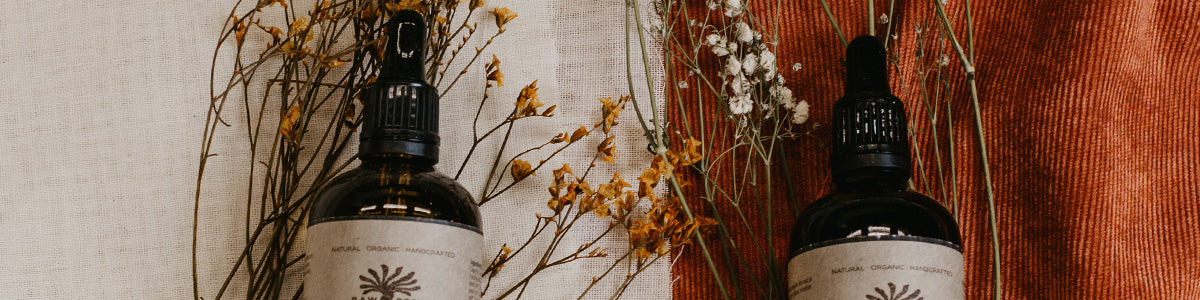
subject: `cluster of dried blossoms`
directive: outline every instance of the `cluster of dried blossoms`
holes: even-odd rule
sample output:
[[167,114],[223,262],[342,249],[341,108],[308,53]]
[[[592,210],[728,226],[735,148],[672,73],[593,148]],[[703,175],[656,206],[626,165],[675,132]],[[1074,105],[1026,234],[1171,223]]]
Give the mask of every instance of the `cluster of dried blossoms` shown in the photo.
[[[512,260],[523,253],[541,258],[517,284],[495,294],[500,299],[516,294],[518,298],[536,275],[545,270],[581,259],[609,257],[609,249],[596,246],[597,241],[623,230],[629,237],[629,246],[622,256],[612,261],[605,272],[594,278],[592,286],[608,276],[616,267],[633,262],[634,269],[627,271],[617,292],[621,294],[637,275],[658,259],[669,255],[671,251],[690,243],[702,228],[714,223],[710,218],[688,219],[681,210],[679,199],[671,196],[665,198],[656,196],[655,189],[667,175],[676,175],[702,159],[699,140],[689,140],[684,143],[684,149],[667,151],[665,155],[655,158],[637,179],[636,187],[617,173],[602,183],[596,184],[589,182],[589,177],[597,163],[616,163],[617,151],[612,128],[618,124],[617,118],[631,98],[623,97],[618,99],[600,98],[601,117],[598,123],[557,134],[545,145],[564,144],[560,150],[577,143],[593,133],[602,134],[604,139],[596,143],[593,159],[582,172],[577,172],[567,163],[552,171],[552,182],[547,188],[549,198],[546,203],[549,213],[536,215],[537,225],[525,241],[514,247],[504,244],[496,254],[484,274],[488,279],[485,292],[492,286],[491,280]],[[588,216],[611,220],[607,230],[564,254],[559,253],[567,236],[580,220]],[[543,159],[534,165],[519,158],[524,152],[511,160],[509,174],[513,183],[536,175],[536,170],[547,163]],[[531,86],[525,88],[515,106],[514,118],[525,116],[542,116],[535,111],[525,111],[536,99],[536,90]],[[544,249],[532,250],[527,247],[544,234],[549,236],[550,246]],[[589,293],[591,286],[580,295]]]
[[728,92],[726,96],[730,112],[735,115],[743,115],[751,112],[756,107],[763,111],[763,116],[770,116],[772,110],[780,106],[791,112],[791,123],[802,124],[808,119],[809,105],[804,99],[797,102],[789,88],[784,85],[786,81],[779,72],[776,56],[770,49],[770,43],[764,40],[762,33],[754,28],[746,17],[746,8],[740,0],[731,0],[717,1],[709,0],[706,6],[711,11],[721,11],[732,25],[714,26],[712,32],[704,37],[703,44],[710,48],[711,52],[725,60],[724,66],[719,74]]

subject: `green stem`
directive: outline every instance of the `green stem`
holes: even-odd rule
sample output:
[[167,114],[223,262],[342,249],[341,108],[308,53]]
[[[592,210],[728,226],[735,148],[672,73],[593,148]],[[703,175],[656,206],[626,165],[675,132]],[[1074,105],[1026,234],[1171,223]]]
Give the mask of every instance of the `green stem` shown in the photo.
[[[630,99],[633,104],[640,123],[652,146],[659,148],[665,147],[658,132],[662,132],[657,122],[657,112],[655,111],[654,127],[656,131],[652,132],[645,120],[637,102],[632,76],[632,62],[629,53],[631,49],[629,38],[629,23],[630,15],[627,11],[625,15],[626,55],[627,79],[630,92]],[[695,238],[723,299],[730,299],[715,263],[702,235],[696,233]],[[682,189],[671,174],[666,174],[670,176],[668,180],[675,191],[688,220],[694,222],[694,217],[682,193]],[[626,1],[627,9],[632,6],[636,15],[640,15],[636,3],[632,1]],[[648,55],[643,36],[640,44],[643,58]],[[642,37],[640,16],[635,21],[639,32],[639,37]],[[654,154],[666,159],[664,151],[660,151]],[[653,88],[651,84],[651,96],[653,100]],[[648,84],[653,79],[647,78]],[[649,73],[649,69],[646,65],[646,72]]]
[[940,1],[933,0],[937,13],[951,40],[955,50],[958,54],[964,66],[964,71],[970,90],[977,137],[980,147],[980,153],[984,176],[992,243],[994,287],[994,299],[1002,299],[1002,284],[1000,244],[998,229],[998,222],[995,205],[995,199],[987,151],[986,139],[983,127],[977,85],[975,79],[975,70],[972,59],[966,54],[955,35],[944,8]]
[[819,4],[820,3],[827,18],[831,24],[834,30],[842,44],[845,48],[848,44],[848,43],[834,16],[833,15],[826,0],[819,0]]
[[875,32],[874,9],[874,0],[867,0],[867,19],[869,34],[875,37]]

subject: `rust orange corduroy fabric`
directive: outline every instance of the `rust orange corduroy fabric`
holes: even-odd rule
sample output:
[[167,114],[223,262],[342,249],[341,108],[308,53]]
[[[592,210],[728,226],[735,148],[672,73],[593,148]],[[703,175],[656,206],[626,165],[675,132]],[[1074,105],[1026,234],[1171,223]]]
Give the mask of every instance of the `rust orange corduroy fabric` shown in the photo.
[[[978,89],[995,193],[1001,244],[1004,299],[1186,299],[1200,296],[1200,166],[1200,100],[1193,81],[1200,79],[1200,41],[1200,3],[1189,1],[973,1]],[[831,104],[842,95],[842,47],[816,1],[783,1],[780,29],[779,64],[795,96],[812,104],[811,122],[829,124]],[[959,72],[951,72],[956,170],[966,265],[967,299],[992,298],[991,246],[982,172],[969,91]],[[818,127],[812,136],[787,143],[792,178],[776,178],[777,185],[788,179],[797,185],[799,205],[806,205],[832,189],[828,172],[828,129]],[[695,247],[688,248],[672,271],[681,278],[673,284],[677,299],[719,299],[708,270]],[[891,18],[899,30],[893,46],[901,58],[912,57],[916,50],[914,27],[932,21],[932,7],[925,1],[896,1],[897,11]],[[892,76],[893,92],[906,101],[913,130],[931,130],[911,82],[899,79],[916,70],[912,63],[902,59]],[[829,1],[848,39],[867,32],[865,1]],[[951,1],[946,5],[961,39],[965,26],[962,1]],[[787,234],[779,234],[771,244],[778,260],[786,262]],[[777,232],[789,232],[793,220],[779,217],[771,226]],[[915,145],[930,145],[929,135],[920,135]],[[682,117],[677,110],[668,113],[674,125]],[[919,153],[928,160],[935,154],[926,146]],[[788,216],[785,204],[775,205],[779,216]],[[887,1],[876,1],[878,12],[884,12]],[[794,62],[804,66],[800,71],[789,71]],[[932,165],[925,175],[936,175]]]

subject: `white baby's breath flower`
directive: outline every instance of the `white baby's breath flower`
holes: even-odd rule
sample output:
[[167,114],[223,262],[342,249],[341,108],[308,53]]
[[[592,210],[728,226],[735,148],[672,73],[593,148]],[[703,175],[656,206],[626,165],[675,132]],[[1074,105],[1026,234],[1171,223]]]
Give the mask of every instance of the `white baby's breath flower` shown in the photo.
[[719,44],[724,44],[723,38],[720,36],[716,34],[710,34],[705,37],[705,43],[710,45]]
[[750,94],[751,84],[746,78],[743,74],[737,74],[733,79],[730,84],[734,95],[741,96]]
[[728,17],[733,17],[741,15],[743,10],[742,0],[726,0],[725,7],[726,5],[725,15]]
[[889,22],[889,18],[887,14],[881,14],[879,18],[878,22],[882,24],[886,24]]
[[736,52],[739,48],[737,43],[731,41],[726,44],[726,48],[731,52]]
[[775,78],[777,69],[776,64],[776,56],[769,50],[763,50],[759,59],[759,63],[761,67],[764,71],[764,78]]
[[748,113],[753,107],[753,102],[750,98],[750,95],[742,95],[740,96],[735,96],[730,98],[729,102],[731,113],[737,115]]
[[746,43],[751,42],[754,38],[754,32],[749,25],[743,22],[737,22],[735,25],[736,29],[735,33],[738,40]]
[[793,111],[793,115],[792,122],[795,124],[801,124],[806,122],[809,117],[809,104],[805,101],[800,101],[795,107]]
[[754,74],[758,70],[759,66],[759,61],[757,55],[751,53],[746,55],[742,62],[742,67],[746,74]]
[[723,56],[727,55],[731,52],[726,46],[728,43],[726,39],[722,36],[717,34],[709,34],[705,39],[706,44],[712,47],[712,51],[718,56]]
[[719,5],[716,1],[712,0],[708,0],[706,4],[707,4],[707,8],[710,10],[715,10]]
[[802,65],[799,63],[794,63],[792,66],[792,70],[794,71],[798,71],[802,69]]
[[949,56],[943,53],[937,61],[937,63],[941,66],[946,66],[949,64],[950,60]]
[[773,85],[769,90],[771,97],[776,101],[780,103],[787,109],[792,109],[796,104],[794,100],[793,94],[791,90],[781,84]]
[[741,74],[742,62],[734,56],[729,56],[727,60],[724,71],[726,75],[735,76]]

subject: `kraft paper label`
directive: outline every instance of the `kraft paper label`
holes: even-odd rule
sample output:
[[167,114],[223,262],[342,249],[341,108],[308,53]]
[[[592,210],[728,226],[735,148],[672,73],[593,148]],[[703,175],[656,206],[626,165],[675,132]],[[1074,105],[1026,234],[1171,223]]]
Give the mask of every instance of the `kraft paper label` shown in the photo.
[[365,220],[357,219],[318,223],[308,228],[307,267],[304,284],[304,298],[311,300],[355,300],[386,299],[395,300],[418,299],[480,299],[480,277],[485,266],[482,262],[484,244],[482,233],[447,223],[413,220],[373,219]]
[[963,276],[963,259],[961,251],[952,244],[937,239],[897,236],[879,238],[849,238],[819,244],[803,249],[790,260],[788,266],[788,292],[790,300],[811,299],[852,299],[879,300],[964,299]]

